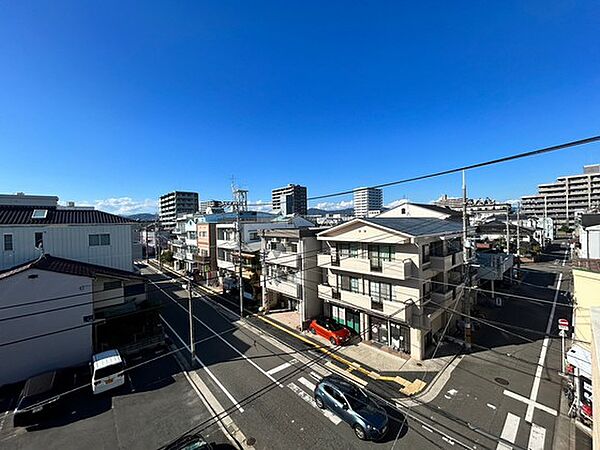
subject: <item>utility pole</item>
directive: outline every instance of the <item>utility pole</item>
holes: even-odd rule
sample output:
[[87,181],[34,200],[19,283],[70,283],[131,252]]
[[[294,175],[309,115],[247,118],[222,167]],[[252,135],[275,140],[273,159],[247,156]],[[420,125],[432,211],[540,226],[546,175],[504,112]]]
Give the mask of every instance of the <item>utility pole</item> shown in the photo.
[[509,227],[510,225],[509,216],[510,210],[510,206],[507,206],[506,215],[506,250],[507,254],[510,254],[510,231]]
[[244,292],[243,284],[242,253],[242,232],[241,228],[240,217],[239,205],[238,203],[236,222],[237,231],[238,247],[238,280],[240,311],[240,317],[243,317],[244,307],[243,308]]
[[517,247],[516,251],[517,257],[520,257],[520,229],[521,225],[520,220],[520,203],[518,203],[517,206],[517,226],[516,235],[517,243]]
[[546,244],[547,230],[547,197],[545,194],[544,199],[544,225],[542,241],[542,248],[544,248]]
[[467,238],[467,196],[466,173],[463,169],[462,174],[462,194],[463,206],[462,210],[463,216],[463,252],[465,287],[463,295],[464,303],[464,339],[467,349],[471,349],[471,323],[470,318],[471,312],[470,308],[471,290],[470,261],[469,248]]
[[148,235],[148,225],[146,225],[145,230],[145,247],[146,259],[146,263],[150,262],[149,261],[149,254]]
[[196,366],[195,365],[195,359],[196,355],[195,352],[194,329],[192,306],[192,300],[193,296],[192,287],[192,278],[190,275],[188,278],[188,283],[187,287],[188,293],[188,306],[189,328],[189,334],[190,342],[189,346],[190,350],[190,358],[192,367]]

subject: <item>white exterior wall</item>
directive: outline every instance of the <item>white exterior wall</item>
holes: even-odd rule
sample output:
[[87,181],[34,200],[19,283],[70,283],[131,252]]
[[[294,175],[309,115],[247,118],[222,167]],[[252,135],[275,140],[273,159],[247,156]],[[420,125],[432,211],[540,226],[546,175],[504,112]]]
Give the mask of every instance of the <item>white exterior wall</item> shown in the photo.
[[[83,317],[92,315],[92,280],[89,278],[31,269],[0,280],[0,307],[75,294],[82,294],[76,296],[51,302],[0,310],[0,319],[51,309],[85,303],[80,306],[1,322],[0,331],[0,342],[6,343],[85,324]],[[92,354],[92,325],[0,347],[0,385],[16,382],[46,371],[89,362]],[[36,278],[28,277],[37,274]]]
[[580,240],[581,248],[579,251],[579,257],[586,259],[600,259],[600,225],[588,227],[586,228],[580,227],[579,242]]
[[[40,251],[35,248],[35,232],[43,232],[44,253],[54,256],[129,271],[133,271],[133,245],[132,238],[133,234],[132,225],[128,224],[113,224],[91,225],[24,225],[0,226],[0,271],[34,260],[40,256]],[[110,234],[110,246],[89,246],[89,234]],[[3,240],[3,234],[13,234],[13,251],[4,251]]]

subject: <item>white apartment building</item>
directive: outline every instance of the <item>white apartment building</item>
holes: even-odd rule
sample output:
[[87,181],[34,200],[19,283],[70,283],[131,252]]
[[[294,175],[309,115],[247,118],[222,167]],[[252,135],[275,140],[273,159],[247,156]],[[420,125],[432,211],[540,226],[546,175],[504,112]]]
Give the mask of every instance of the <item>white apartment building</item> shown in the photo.
[[193,272],[197,268],[198,262],[197,224],[201,214],[185,214],[177,217],[174,232],[175,238],[170,241],[171,249],[173,253],[174,265],[174,269],[180,271],[187,273]]
[[426,358],[447,322],[453,323],[457,318],[447,308],[462,310],[464,281],[462,242],[461,237],[462,223],[434,218],[413,218],[358,218],[319,233],[316,238],[323,242],[323,252],[318,255],[318,266],[324,270],[323,283],[318,286],[319,297],[323,302],[324,315],[356,330],[363,339],[407,354],[419,360]]
[[555,226],[560,227],[565,225],[572,228],[576,224],[575,219],[578,214],[600,207],[600,164],[584,166],[582,174],[558,177],[556,182],[538,185],[538,195],[522,196],[522,214],[540,217],[552,217]]
[[175,228],[177,217],[184,214],[192,214],[197,212],[199,207],[199,197],[197,192],[174,191],[161,196],[159,200],[159,220],[162,226],[166,228]]
[[380,189],[363,187],[354,189],[353,195],[354,199],[354,215],[357,217],[367,217],[371,215],[381,213],[383,206],[383,191]]
[[37,259],[43,254],[50,254],[54,256],[127,271],[134,271],[133,260],[141,257],[141,245],[139,241],[139,224],[123,217],[96,210],[91,207],[59,206],[57,197],[18,195],[0,195],[0,271]]
[[321,243],[316,239],[316,233],[324,229],[306,228],[294,228],[290,229],[261,230],[263,264],[261,282],[263,297],[263,307],[266,312],[272,309],[287,309],[298,312],[297,325],[298,329],[305,330],[311,319],[322,314],[322,303],[318,297],[318,286],[321,282],[322,269],[317,266],[317,254],[321,247]]
[[294,184],[290,184],[284,187],[278,188],[272,190],[272,208],[273,212],[285,215],[296,214],[305,216],[307,213],[307,188],[304,186]]

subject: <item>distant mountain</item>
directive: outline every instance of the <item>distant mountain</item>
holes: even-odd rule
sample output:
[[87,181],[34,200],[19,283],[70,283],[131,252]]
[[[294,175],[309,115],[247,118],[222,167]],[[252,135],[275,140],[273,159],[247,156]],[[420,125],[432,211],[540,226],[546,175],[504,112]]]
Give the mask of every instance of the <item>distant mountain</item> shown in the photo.
[[307,215],[319,215],[334,214],[351,215],[355,214],[353,208],[349,208],[337,210],[325,210],[317,208],[309,208],[307,211]]
[[145,213],[139,213],[137,214],[127,215],[124,217],[138,221],[149,222],[155,221],[159,218],[157,214]]

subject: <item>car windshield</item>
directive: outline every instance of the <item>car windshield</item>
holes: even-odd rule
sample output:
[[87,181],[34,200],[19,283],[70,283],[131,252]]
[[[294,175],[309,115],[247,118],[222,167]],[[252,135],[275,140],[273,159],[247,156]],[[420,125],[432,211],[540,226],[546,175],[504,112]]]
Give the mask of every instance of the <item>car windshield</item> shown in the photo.
[[370,402],[369,398],[363,390],[357,389],[352,388],[344,392],[345,396],[350,404],[351,408],[354,410],[360,410],[365,408]]
[[327,326],[329,330],[334,331],[338,331],[342,329],[343,328],[342,326],[335,322],[327,322],[326,326]]

